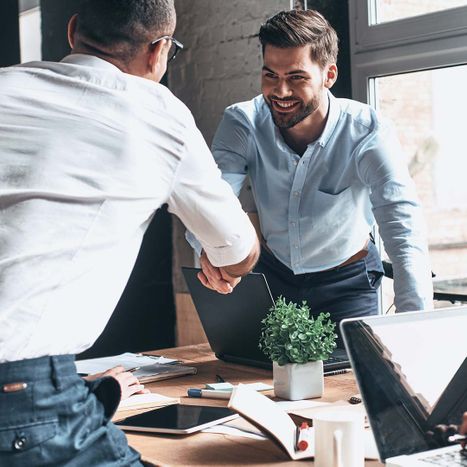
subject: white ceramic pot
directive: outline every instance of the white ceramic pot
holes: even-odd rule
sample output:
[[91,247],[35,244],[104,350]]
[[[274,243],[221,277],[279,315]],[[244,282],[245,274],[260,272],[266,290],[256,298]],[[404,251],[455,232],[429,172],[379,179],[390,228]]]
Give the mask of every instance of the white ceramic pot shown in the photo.
[[274,391],[276,396],[288,400],[297,400],[321,397],[324,389],[323,361],[316,361],[303,364],[292,363],[281,366],[276,363],[278,362],[273,362],[273,377]]

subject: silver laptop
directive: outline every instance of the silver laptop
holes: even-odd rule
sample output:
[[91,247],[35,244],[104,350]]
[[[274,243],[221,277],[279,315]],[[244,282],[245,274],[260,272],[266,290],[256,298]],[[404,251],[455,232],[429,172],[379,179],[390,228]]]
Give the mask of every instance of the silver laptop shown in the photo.
[[381,460],[391,467],[441,465],[451,466],[467,466],[467,458],[458,445],[448,446],[434,439],[430,432],[438,424],[459,424],[463,414],[467,409],[467,306],[424,312],[403,313],[394,315],[345,320],[340,324],[344,340],[374,435]]
[[[268,284],[264,275],[259,273],[251,273],[244,277],[230,294],[224,295],[213,291],[203,286],[196,276],[201,269],[183,267],[182,271],[196,309],[210,345],[217,358],[230,362],[270,369],[272,368],[272,363],[262,352],[258,346],[262,325],[261,321],[265,318],[274,303]],[[328,360],[323,362],[325,374],[351,367],[344,349],[336,349]]]

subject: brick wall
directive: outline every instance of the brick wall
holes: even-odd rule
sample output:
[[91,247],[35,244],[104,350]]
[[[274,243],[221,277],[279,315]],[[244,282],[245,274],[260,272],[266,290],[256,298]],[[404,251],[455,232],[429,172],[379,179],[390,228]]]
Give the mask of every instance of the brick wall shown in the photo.
[[[290,0],[175,0],[178,21],[175,36],[186,47],[169,66],[168,75],[168,83],[171,90],[190,108],[199,127],[209,145],[225,108],[232,103],[251,99],[260,93],[261,48],[257,36],[261,23],[276,12],[290,8]],[[178,219],[173,218],[173,278],[177,318],[176,337],[178,345],[184,345],[205,342],[206,338],[180,272],[181,265],[193,265],[193,252],[184,239],[184,227]]]
[[178,20],[175,36],[185,45],[185,49],[170,66],[169,75],[169,87],[191,110],[200,129],[209,145],[222,115],[224,108],[232,103],[250,99],[260,93],[261,50],[257,36],[261,22],[278,11],[290,8],[290,0],[175,0]]
[[[257,36],[260,24],[273,14],[290,7],[290,0],[175,0],[177,15],[177,27],[174,36],[183,43],[185,48],[169,66],[168,73],[169,88],[190,108],[199,127],[209,146],[225,108],[232,103],[248,100],[260,93],[261,48]],[[186,291],[184,282],[177,273],[181,265],[192,265],[193,255],[183,238],[184,229],[175,218],[174,223],[174,281],[176,291]]]

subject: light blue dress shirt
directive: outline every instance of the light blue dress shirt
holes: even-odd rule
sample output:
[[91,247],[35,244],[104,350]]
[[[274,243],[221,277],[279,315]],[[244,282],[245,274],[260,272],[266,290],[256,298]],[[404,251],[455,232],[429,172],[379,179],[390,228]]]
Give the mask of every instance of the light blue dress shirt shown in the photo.
[[395,304],[398,311],[432,309],[432,284],[423,217],[413,182],[409,175],[405,158],[394,130],[388,122],[382,120],[370,106],[347,99],[337,99],[329,92],[329,112],[324,130],[319,138],[309,145],[301,157],[287,146],[274,122],[262,95],[250,101],[236,104],[227,108],[215,135],[212,147],[214,157],[225,178],[238,196],[247,173],[251,179],[253,195],[257,206],[262,234],[275,257],[297,274],[322,271],[339,265],[363,247],[376,220],[386,250],[393,264],[395,279]]

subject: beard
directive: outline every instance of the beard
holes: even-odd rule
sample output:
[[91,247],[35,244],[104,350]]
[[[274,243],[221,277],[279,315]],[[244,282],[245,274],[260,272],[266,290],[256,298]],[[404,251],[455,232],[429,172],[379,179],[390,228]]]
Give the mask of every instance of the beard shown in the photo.
[[[288,113],[283,113],[276,110],[272,107],[271,98],[265,99],[271,113],[274,123],[278,128],[287,129],[291,128],[301,122],[315,111],[320,105],[320,98],[316,96],[306,103],[300,100],[298,105],[294,112]],[[284,102],[297,100],[296,98],[288,99],[277,99],[276,97],[272,96],[276,100]]]

